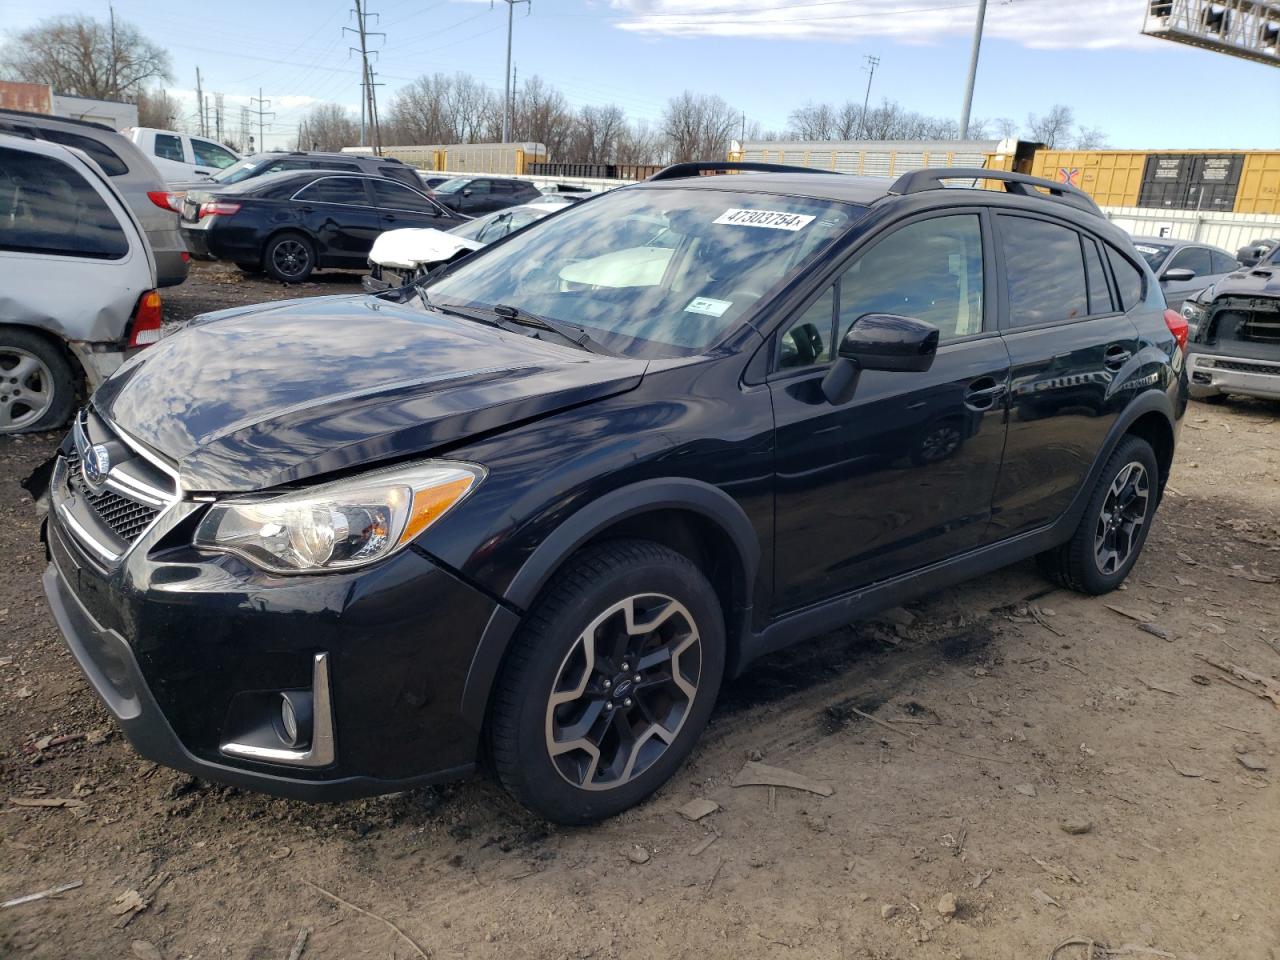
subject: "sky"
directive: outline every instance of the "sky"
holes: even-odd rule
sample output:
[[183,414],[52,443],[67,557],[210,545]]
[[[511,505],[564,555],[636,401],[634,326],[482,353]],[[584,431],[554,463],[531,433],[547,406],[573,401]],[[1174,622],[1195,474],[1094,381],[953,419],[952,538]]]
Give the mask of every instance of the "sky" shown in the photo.
[[[720,95],[762,129],[784,130],[790,110],[807,102],[861,101],[866,92],[865,56],[881,58],[870,93],[873,103],[887,97],[923,114],[959,117],[978,0],[535,0],[515,7],[513,57],[519,79],[536,74],[561,90],[573,105],[616,103],[631,117],[657,121],[667,98],[687,90]],[[973,107],[975,118],[1007,117],[1025,125],[1028,113],[1044,113],[1055,103],[1068,104],[1082,126],[1101,128],[1115,149],[1280,148],[1280,69],[1140,35],[1146,0],[990,0]],[[266,132],[267,147],[288,145],[310,106],[331,101],[359,110],[359,62],[349,55],[352,0],[227,0],[199,5],[163,0],[114,0],[114,11],[170,51],[175,77],[169,89],[194,116],[196,67],[200,68],[205,92],[222,92],[229,126],[238,131],[240,109],[261,93],[277,116]],[[398,88],[423,73],[467,71],[497,89],[503,88],[507,18],[504,0],[367,0],[378,56],[379,103],[385,107]],[[106,18],[107,0],[0,0],[0,32],[25,29],[47,16],[79,12]]]

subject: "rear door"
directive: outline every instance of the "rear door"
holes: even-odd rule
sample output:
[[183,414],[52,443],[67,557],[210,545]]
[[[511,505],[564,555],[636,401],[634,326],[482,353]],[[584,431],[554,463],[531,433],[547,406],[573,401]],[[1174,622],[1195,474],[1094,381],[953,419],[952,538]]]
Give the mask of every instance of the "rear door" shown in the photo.
[[320,266],[363,266],[373,242],[382,227],[367,187],[367,178],[355,176],[325,176],[313,182],[295,194],[291,202],[296,205],[301,221],[316,240]]
[[1001,539],[1056,521],[1079,490],[1127,398],[1122,386],[1135,367],[1139,335],[1114,287],[1108,263],[1109,253],[1128,258],[1097,238],[1065,222],[1039,215],[1003,212],[994,217],[1001,270],[1001,327],[1012,365],[1009,421],[1004,459],[992,507],[992,539]]
[[[978,209],[952,209],[904,221],[857,254],[833,282],[781,328],[770,383],[775,413],[775,614],[816,602],[977,547],[984,540],[1004,442],[1004,400],[1010,359],[996,328],[994,268],[987,214]],[[851,401],[836,405],[825,399],[820,386],[832,363],[834,347],[853,322],[868,313],[906,314],[937,325],[942,342],[930,371],[919,373],[862,372]]]
[[384,179],[371,179],[370,182],[381,230],[388,230],[403,227],[437,227],[447,229],[454,221],[455,217],[442,218],[441,209],[426,197],[397,182]]

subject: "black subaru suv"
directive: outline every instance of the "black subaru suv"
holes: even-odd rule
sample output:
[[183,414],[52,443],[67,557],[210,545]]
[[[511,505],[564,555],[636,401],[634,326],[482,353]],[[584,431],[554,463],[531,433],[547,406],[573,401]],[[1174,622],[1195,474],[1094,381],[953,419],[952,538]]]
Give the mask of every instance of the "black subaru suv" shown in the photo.
[[[1095,595],[1117,588],[1137,560],[1164,488],[1188,391],[1182,358],[1187,329],[1124,234],[1074,187],[988,170],[927,170],[889,181],[758,165],[687,164],[559,212],[412,286],[382,294],[329,297],[226,310],[198,318],[123,367],[92,397],[60,451],[53,481],[44,590],[73,654],[140,754],[207,779],[304,799],[340,799],[463,777],[484,759],[514,797],[549,819],[580,824],[618,813],[657,790],[693,749],[723,682],[762,655],[928,591],[1037,555],[1053,581]],[[940,188],[954,179],[999,181],[1005,190]]]

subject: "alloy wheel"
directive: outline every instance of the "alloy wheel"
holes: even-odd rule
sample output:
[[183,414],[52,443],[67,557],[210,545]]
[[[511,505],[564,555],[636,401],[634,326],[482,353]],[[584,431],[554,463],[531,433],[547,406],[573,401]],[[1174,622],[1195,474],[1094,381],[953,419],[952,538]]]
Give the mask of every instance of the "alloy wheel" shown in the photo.
[[1140,462],[1129,462],[1118,472],[1102,505],[1095,531],[1095,563],[1102,574],[1111,575],[1123,566],[1134,552],[1142,526],[1145,522],[1151,493],[1148,472]]
[[962,441],[960,430],[952,424],[945,424],[936,428],[926,435],[920,442],[919,453],[920,458],[926,462],[933,463],[946,459],[958,449]]
[[273,264],[282,275],[293,277],[301,276],[309,266],[310,252],[304,243],[297,240],[287,239],[276,243],[271,252]]
[[13,432],[26,428],[39,421],[49,410],[55,401],[53,377],[47,365],[36,355],[18,347],[0,345],[0,433]]
[[702,656],[698,627],[688,609],[673,598],[659,594],[641,594],[621,600],[597,616],[577,638],[559,668],[547,705],[545,735],[549,756],[560,775],[575,787],[591,790],[613,789],[631,781],[650,767],[676,739],[698,693]]

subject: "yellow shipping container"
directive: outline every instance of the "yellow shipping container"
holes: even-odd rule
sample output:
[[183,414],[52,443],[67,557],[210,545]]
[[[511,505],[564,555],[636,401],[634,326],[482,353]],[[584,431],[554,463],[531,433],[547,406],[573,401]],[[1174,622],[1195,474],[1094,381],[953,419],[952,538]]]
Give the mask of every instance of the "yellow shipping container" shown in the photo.
[[1246,154],[1235,209],[1239,213],[1273,214],[1280,213],[1280,152],[1252,152]]
[[1039,150],[1035,153],[1032,175],[1057,182],[1067,182],[1084,190],[1101,206],[1136,206],[1148,152],[1118,151],[1073,151]]

